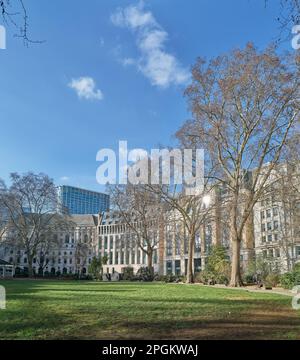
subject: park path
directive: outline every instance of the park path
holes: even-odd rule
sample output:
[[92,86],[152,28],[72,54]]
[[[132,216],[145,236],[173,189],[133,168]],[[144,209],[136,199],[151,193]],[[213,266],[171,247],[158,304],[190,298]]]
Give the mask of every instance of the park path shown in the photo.
[[239,287],[236,288],[218,284],[214,285],[205,285],[197,283],[191,284],[187,284],[183,283],[181,284],[192,286],[201,286],[206,287],[223,289],[234,290],[241,290],[250,292],[261,293],[277,294],[292,297],[296,295],[290,290],[285,289],[281,288],[276,288],[271,290],[259,289],[255,286]]

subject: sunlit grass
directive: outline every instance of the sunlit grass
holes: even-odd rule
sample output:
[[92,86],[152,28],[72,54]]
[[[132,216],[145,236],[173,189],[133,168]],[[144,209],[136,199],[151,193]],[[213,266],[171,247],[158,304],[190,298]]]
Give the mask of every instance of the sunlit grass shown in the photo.
[[0,282],[7,289],[7,310],[0,310],[0,339],[7,339],[166,339],[247,338],[284,338],[291,339],[300,338],[300,313],[291,308],[291,298],[279,295],[213,288],[195,285],[189,285],[154,283],[109,283],[65,281],[44,281],[15,280]]

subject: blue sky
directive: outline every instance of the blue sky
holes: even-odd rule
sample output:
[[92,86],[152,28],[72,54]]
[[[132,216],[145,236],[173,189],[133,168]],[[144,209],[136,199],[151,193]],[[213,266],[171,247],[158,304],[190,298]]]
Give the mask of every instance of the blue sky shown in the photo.
[[172,135],[189,116],[182,92],[188,81],[190,67],[198,56],[212,57],[236,47],[244,46],[247,41],[252,41],[260,48],[267,46],[279,33],[277,18],[279,11],[279,0],[271,0],[267,9],[262,0],[150,0],[142,2],[129,0],[89,0],[84,3],[78,0],[45,1],[25,0],[30,20],[30,34],[33,39],[46,41],[42,44],[24,47],[22,41],[13,37],[14,29],[7,28],[7,50],[0,50],[0,177],[7,180],[10,172],[42,171],[52,176],[57,184],[68,184],[98,190],[104,189],[96,183],[95,173],[97,169],[96,154],[100,148],[117,148],[118,140],[127,140],[129,148],[152,148],[158,145],[173,143]]

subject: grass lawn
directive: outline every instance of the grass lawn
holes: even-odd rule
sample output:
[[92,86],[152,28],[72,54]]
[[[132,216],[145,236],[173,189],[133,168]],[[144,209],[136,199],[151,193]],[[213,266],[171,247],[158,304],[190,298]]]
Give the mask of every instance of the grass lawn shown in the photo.
[[153,283],[111,283],[28,280],[15,280],[11,281],[0,281],[0,285],[4,285],[7,292],[7,310],[0,310],[0,339],[300,339],[300,312],[292,309],[290,297],[271,294],[246,292],[241,290],[231,290],[192,285]]

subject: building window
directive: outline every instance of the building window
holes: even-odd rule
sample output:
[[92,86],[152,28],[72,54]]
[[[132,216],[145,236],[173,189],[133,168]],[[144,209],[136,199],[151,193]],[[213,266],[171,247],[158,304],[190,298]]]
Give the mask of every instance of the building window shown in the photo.
[[276,219],[273,223],[273,226],[274,230],[278,230],[278,222]]
[[271,242],[272,240],[272,234],[269,234],[267,240],[268,238],[268,242]]
[[171,256],[172,254],[172,236],[168,236],[167,240],[166,253],[167,256]]
[[155,263],[156,265],[158,261],[157,250],[156,248],[154,251],[153,258],[154,265]]
[[194,259],[194,271],[196,272],[200,272],[201,270],[201,258],[197,258],[199,259]]
[[268,256],[272,258],[273,256],[273,249],[269,249],[268,254]]
[[264,220],[265,218],[265,212],[263,211],[261,211],[260,216],[261,216],[261,220]]
[[175,260],[175,275],[179,276],[181,273],[181,264],[180,260]]
[[267,225],[267,230],[270,231],[272,230],[272,226],[271,222],[268,222]]
[[266,241],[266,236],[262,236],[262,243],[265,243]]
[[[196,235],[195,244],[195,252],[200,252],[201,248],[201,240],[199,235]],[[179,249],[179,255],[180,253],[180,247]]]
[[166,264],[166,273],[168,274],[172,274],[172,261],[167,261]]
[[276,207],[274,208],[273,209],[273,214],[274,218],[276,216],[278,216],[278,208]]
[[262,225],[261,223],[261,232],[265,232],[266,230],[266,226],[264,222]]
[[276,257],[278,257],[279,259],[280,255],[280,250],[281,249],[277,248],[275,250]]
[[271,209],[267,209],[266,212],[266,217],[269,218],[271,217]]

